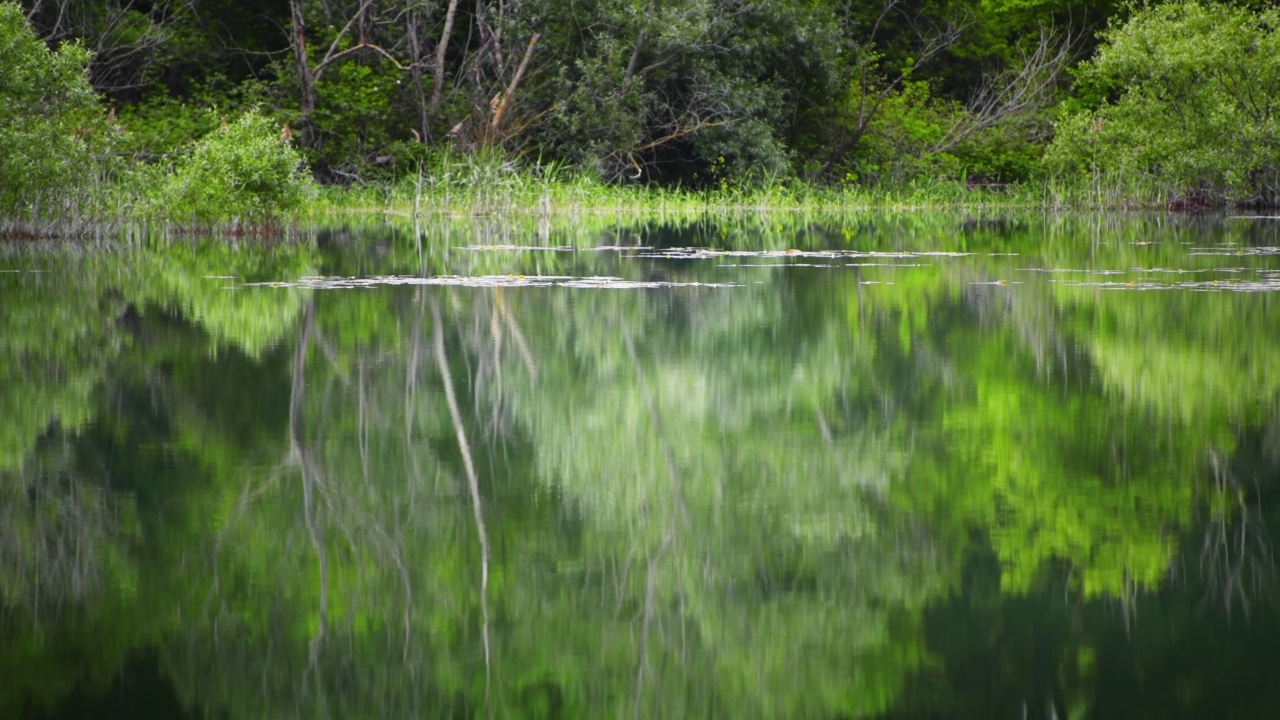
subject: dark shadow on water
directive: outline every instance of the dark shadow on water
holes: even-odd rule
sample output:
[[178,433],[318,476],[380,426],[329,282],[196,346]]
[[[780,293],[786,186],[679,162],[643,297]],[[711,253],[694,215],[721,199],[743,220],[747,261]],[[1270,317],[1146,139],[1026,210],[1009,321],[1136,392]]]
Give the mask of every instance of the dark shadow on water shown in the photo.
[[140,650],[131,654],[120,667],[112,684],[104,688],[94,688],[79,684],[56,709],[45,711],[28,705],[22,717],[13,720],[107,720],[116,718],[134,720],[217,720],[226,716],[206,713],[183,706],[171,682],[162,672],[157,654],[151,650]]

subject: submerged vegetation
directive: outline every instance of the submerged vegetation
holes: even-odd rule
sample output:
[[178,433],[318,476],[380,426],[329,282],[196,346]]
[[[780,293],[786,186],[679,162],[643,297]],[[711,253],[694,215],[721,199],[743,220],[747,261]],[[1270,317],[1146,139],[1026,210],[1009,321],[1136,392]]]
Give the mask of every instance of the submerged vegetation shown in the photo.
[[1274,206],[1279,199],[1276,110],[1279,11],[1247,2],[1177,1],[1140,6],[1110,1],[1012,0],[980,4],[898,0],[873,3],[710,0],[489,3],[319,2],[296,0],[266,11],[238,0],[102,4],[61,0],[51,3],[0,2],[0,214],[14,229],[119,218],[256,229],[317,213],[366,210],[421,214],[699,212],[707,207],[840,208],[872,206],[1151,206],[1196,209],[1225,205]]

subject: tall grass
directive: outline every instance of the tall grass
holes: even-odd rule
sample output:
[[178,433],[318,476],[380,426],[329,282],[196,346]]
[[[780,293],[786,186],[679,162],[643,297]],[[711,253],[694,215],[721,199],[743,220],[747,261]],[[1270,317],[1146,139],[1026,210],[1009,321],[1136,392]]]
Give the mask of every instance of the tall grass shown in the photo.
[[995,187],[972,187],[956,180],[918,180],[894,186],[819,185],[792,179],[773,179],[753,185],[726,184],[712,189],[673,188],[642,184],[609,185],[559,164],[521,165],[491,153],[464,155],[443,151],[422,164],[419,171],[389,185],[322,189],[318,199],[301,213],[304,218],[318,219],[334,215],[376,213],[407,216],[490,217],[520,215],[543,216],[640,215],[657,217],[687,217],[717,210],[734,211],[754,210],[812,212],[877,210],[1019,208],[1057,210],[1150,208],[1167,202],[1173,194],[1145,177],[1109,176],[1053,178]]
[[[97,187],[85,189],[95,201],[67,208],[63,222],[37,225],[0,218],[0,237],[88,236],[134,222],[169,225],[201,233],[279,235],[290,227],[332,223],[335,218],[355,216],[393,216],[474,221],[487,218],[509,223],[516,218],[627,218],[658,222],[678,222],[721,214],[784,213],[807,215],[876,211],[1022,209],[1049,210],[1119,210],[1160,207],[1180,196],[1173,190],[1144,175],[1101,175],[1057,177],[995,187],[971,187],[957,180],[917,180],[897,185],[820,185],[789,178],[765,178],[754,184],[725,184],[709,189],[674,188],[643,184],[608,185],[574,169],[556,163],[519,164],[496,153],[461,154],[445,151],[430,155],[415,172],[392,183],[342,187],[304,188],[293,174],[246,202],[206,189],[236,184],[225,178],[259,174],[240,171],[238,165],[212,179],[187,177],[192,162],[179,162],[175,168],[142,166],[104,176]],[[292,208],[272,200],[287,195]],[[287,158],[280,168],[296,167],[296,161]],[[297,191],[281,194],[276,186]],[[255,161],[267,154],[255,153]]]

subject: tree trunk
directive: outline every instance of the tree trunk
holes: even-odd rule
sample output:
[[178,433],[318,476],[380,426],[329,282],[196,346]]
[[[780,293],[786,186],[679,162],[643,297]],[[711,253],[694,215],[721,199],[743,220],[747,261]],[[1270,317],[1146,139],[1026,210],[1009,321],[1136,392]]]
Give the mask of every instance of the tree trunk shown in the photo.
[[306,22],[304,17],[302,0],[290,0],[293,46],[300,84],[300,104],[303,132],[309,136],[310,118],[316,108],[316,94],[314,74],[308,61],[305,35],[306,31]]
[[[651,18],[641,18],[642,25],[638,35],[636,43],[627,65],[622,83],[624,93],[629,86],[635,74],[637,67],[639,58],[643,50],[646,39],[646,23]],[[649,12],[650,17],[656,16],[659,6],[659,0],[652,0],[650,5]]]
[[417,107],[419,140],[427,144],[430,140],[432,117],[429,108],[420,60],[422,59],[422,50],[420,38],[420,18],[418,12],[409,12],[407,16],[407,35],[410,46],[410,71],[415,94],[415,100]]
[[456,14],[458,0],[450,0],[447,8],[444,26],[433,60],[431,70],[433,77],[433,87],[428,106],[429,115],[434,117],[438,111],[442,96],[445,79],[445,58]]

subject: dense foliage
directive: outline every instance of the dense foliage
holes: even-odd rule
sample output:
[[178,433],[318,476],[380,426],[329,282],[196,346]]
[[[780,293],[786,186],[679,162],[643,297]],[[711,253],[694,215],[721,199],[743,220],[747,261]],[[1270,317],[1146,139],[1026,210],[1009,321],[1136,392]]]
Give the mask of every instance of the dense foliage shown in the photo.
[[0,2],[0,216],[43,219],[69,211],[101,179],[100,154],[110,146],[112,134],[83,70],[91,57],[82,46],[69,43],[52,52],[32,32],[19,5]]
[[1235,7],[1188,2],[1155,6],[1108,33],[1098,55],[1079,70],[1083,102],[1094,98],[1098,106],[1070,113],[1059,127],[1053,154],[1058,162],[1088,171],[1147,175],[1170,190],[1193,193],[1202,201],[1226,200],[1272,206],[1280,197],[1280,111],[1274,104],[1280,93],[1280,9],[1256,13]]
[[158,199],[169,211],[170,218],[181,212],[197,222],[231,218],[239,220],[259,220],[276,214],[295,210],[314,192],[310,181],[303,171],[304,161],[301,155],[281,134],[279,127],[256,111],[249,111],[233,122],[224,124],[198,141],[187,156],[180,159],[175,170],[159,181]]
[[[1012,182],[1051,182],[1164,200],[1269,204],[1276,202],[1275,116],[1267,99],[1276,94],[1276,12],[1255,2],[1181,0],[1137,6],[1105,0],[994,0],[977,4],[934,0],[883,0],[873,3],[718,0],[440,1],[378,0],[292,0],[265,8],[242,0],[6,2],[5,33],[27,39],[4,50],[35,57],[29,26],[57,52],[44,54],[45,76],[22,76],[11,62],[1,92],[11,125],[46,130],[7,130],[6,146],[38,148],[38,157],[6,152],[7,162],[24,166],[24,182],[5,181],[9,207],[85,181],[86,160],[107,158],[107,139],[134,161],[170,168],[226,119],[257,109],[278,128],[289,125],[313,175],[322,182],[384,185],[428,170],[432,180],[449,153],[514,161],[531,174],[558,167],[605,182],[729,190],[794,183],[851,188],[900,188],[919,181],[1001,188]],[[74,88],[54,118],[39,93],[60,86]],[[289,182],[259,198],[290,194]],[[209,209],[182,206],[179,215],[199,215]],[[83,78],[87,77],[102,99],[95,104]]]

